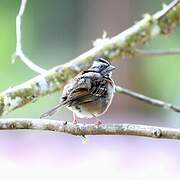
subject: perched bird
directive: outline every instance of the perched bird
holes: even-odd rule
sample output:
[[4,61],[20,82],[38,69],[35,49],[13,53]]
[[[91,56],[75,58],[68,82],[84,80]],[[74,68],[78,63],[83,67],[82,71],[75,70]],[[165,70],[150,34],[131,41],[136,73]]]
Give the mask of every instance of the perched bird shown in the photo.
[[[115,87],[114,82],[111,78],[112,72],[115,68],[115,67],[111,65],[108,61],[102,58],[97,58],[89,69],[84,71],[76,76],[72,81],[65,86],[61,97],[60,100],[59,104],[49,111],[41,115],[41,118],[48,116],[50,116],[56,112],[57,110],[63,106],[65,106],[73,112],[73,122],[77,124],[76,116],[82,118],[91,118],[95,117],[96,118],[104,113],[105,113],[112,101]],[[98,119],[97,123],[99,124],[102,122]]]

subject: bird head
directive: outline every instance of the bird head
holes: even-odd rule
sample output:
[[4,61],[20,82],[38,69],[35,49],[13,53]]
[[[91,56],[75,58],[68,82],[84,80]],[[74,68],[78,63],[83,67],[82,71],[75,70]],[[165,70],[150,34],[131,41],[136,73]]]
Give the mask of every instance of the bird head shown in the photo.
[[112,70],[116,69],[115,68],[115,67],[111,65],[108,61],[102,58],[97,58],[99,59],[96,59],[92,65],[89,70],[92,70],[99,73],[104,76],[111,77],[112,73]]

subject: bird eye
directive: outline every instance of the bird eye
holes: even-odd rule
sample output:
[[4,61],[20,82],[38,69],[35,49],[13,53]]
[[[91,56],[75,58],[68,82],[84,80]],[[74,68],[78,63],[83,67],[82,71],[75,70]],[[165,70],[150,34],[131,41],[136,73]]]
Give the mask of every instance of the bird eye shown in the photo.
[[104,69],[104,65],[100,65],[100,69]]

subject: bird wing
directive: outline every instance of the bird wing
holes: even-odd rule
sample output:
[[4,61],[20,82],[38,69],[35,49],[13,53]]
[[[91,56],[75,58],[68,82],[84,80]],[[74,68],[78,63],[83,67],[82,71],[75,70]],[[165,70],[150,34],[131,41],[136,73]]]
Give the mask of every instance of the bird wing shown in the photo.
[[107,92],[107,84],[109,80],[108,80],[100,75],[99,73],[95,73],[88,72],[86,73],[81,75],[77,77],[73,80],[73,83],[71,83],[66,87],[65,88],[63,93],[61,99],[60,103],[64,105],[70,106],[74,106],[77,104],[81,104],[94,101],[98,99],[99,96],[102,96],[106,94]]
[[87,72],[84,74],[82,74],[76,77],[72,82],[65,86],[60,102],[53,108],[47,112],[43,113],[41,116],[41,118],[48,116],[50,116],[53,114],[60,108],[64,105],[69,106],[74,106],[90,102],[95,101],[100,97],[98,96],[103,96],[107,94],[107,87],[108,83],[112,84],[111,79],[103,77],[98,73]]

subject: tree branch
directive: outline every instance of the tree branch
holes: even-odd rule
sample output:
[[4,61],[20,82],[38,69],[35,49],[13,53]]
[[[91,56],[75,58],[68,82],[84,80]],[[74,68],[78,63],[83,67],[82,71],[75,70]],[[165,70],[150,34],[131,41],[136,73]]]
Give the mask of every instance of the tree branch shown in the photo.
[[165,109],[174,111],[175,112],[180,113],[180,108],[176,106],[166,102],[151,98],[135,92],[119,86],[116,86],[115,90],[117,93],[121,93],[129,96],[139,100],[155,106],[160,107]]
[[149,41],[153,38],[161,34],[165,34],[170,33],[175,29],[180,22],[180,5],[179,1],[174,1],[162,10],[153,15],[147,15],[140,21],[125,31],[112,38],[101,43],[90,50],[69,62],[63,65],[55,67],[51,69],[43,74],[38,76],[33,79],[15,87],[9,89],[5,91],[0,94],[0,116],[6,114],[35,100],[39,97],[47,95],[54,92],[62,90],[67,81],[74,77],[78,73],[83,70],[87,69],[91,64],[97,57],[103,57],[109,59],[110,61],[121,58],[126,57],[133,57],[136,53],[135,49],[140,45],[144,45],[145,43]]
[[16,51],[14,55],[13,56],[12,63],[14,63],[17,57],[19,57],[21,61],[31,69],[36,72],[41,74],[45,72],[46,72],[46,70],[33,63],[24,53],[22,49],[21,34],[22,34],[21,31],[21,20],[25,10],[27,0],[21,0],[21,2],[18,14],[16,18]]
[[176,7],[176,6],[180,1],[180,0],[174,0],[168,5],[163,4],[163,8],[164,7],[162,11],[157,12],[155,15],[155,17],[159,19],[164,18],[165,15],[174,8]]
[[136,49],[136,52],[138,56],[144,56],[142,57],[149,56],[160,56],[175,55],[180,55],[180,47],[179,49],[175,49],[161,50],[148,50],[140,49]]
[[0,124],[0,130],[30,129],[31,130],[41,130],[50,131],[63,132],[69,134],[78,136],[93,135],[126,135],[139,136],[155,138],[170,139],[180,139],[180,129],[171,128],[159,127],[143,125],[129,124],[103,124],[99,125],[91,124],[76,124],[76,125],[70,122],[59,121],[55,120],[39,119],[19,119],[13,118],[15,119],[1,119]]

